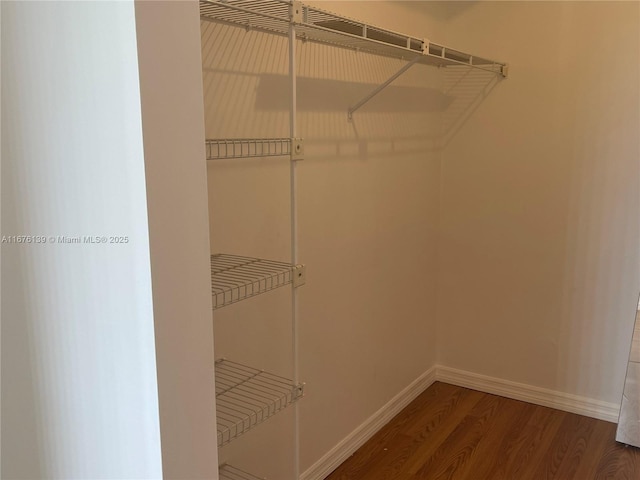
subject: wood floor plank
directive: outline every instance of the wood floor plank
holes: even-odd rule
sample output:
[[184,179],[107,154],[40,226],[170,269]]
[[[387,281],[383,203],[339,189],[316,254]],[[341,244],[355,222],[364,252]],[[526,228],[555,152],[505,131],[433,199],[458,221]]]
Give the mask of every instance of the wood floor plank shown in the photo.
[[527,426],[523,432],[523,440],[522,445],[509,468],[507,471],[509,475],[515,475],[522,480],[536,480],[535,473],[535,468],[548,454],[548,447],[560,429],[566,414],[567,413],[544,407],[537,407],[535,412]]
[[582,458],[574,476],[575,479],[588,479],[595,478],[598,467],[603,457],[606,453],[610,445],[615,444],[615,424],[607,422],[595,422],[594,429],[589,443],[587,447],[588,454]]
[[415,439],[405,435],[400,435],[393,444],[390,444],[380,452],[376,460],[370,463],[367,470],[360,472],[359,477],[363,480],[389,480],[397,478],[403,465],[410,456],[411,448]]
[[640,449],[624,446],[615,442],[615,424],[436,382],[329,476],[328,480],[640,480]]
[[570,428],[563,429],[562,426],[558,436],[563,438],[563,450],[566,452],[559,466],[557,473],[548,478],[565,478],[568,480],[581,480],[576,478],[576,472],[587,454],[587,448],[590,442],[596,423],[590,418],[573,414],[567,416],[572,420],[570,424]]
[[462,421],[451,434],[425,462],[412,478],[424,480],[451,480],[457,475],[464,477],[466,472],[473,468],[471,464],[475,453],[482,442],[491,432],[494,425],[491,420],[496,417],[496,413],[505,406],[505,399],[495,396],[484,396]]
[[592,477],[595,480],[636,480],[640,479],[640,449],[633,447],[623,445],[612,441],[607,444],[606,450],[603,454],[597,467]]
[[[397,448],[398,443],[395,438],[399,432],[405,432],[405,435],[410,436],[414,434],[414,425],[422,425],[433,430],[445,411],[455,410],[455,399],[466,393],[453,386],[437,382],[420,395],[390,422],[378,432],[346,462],[335,470],[329,478],[333,480],[342,480],[354,477],[356,471],[361,478],[367,470],[374,469],[380,462],[380,457],[385,457],[389,444]],[[443,406],[450,405],[448,409]]]
[[432,448],[444,439],[446,433],[455,427],[466,411],[470,411],[477,403],[481,397],[477,392],[448,385],[449,392],[447,396],[440,397],[439,402],[434,402],[433,408],[420,412],[412,418],[412,426],[405,432],[412,439],[402,449],[394,454],[393,461],[380,466],[376,480],[388,480],[405,479],[410,471],[415,470],[415,466],[408,461],[426,454],[426,450]]
[[[537,408],[536,406],[523,402],[514,402],[518,407],[507,431],[501,432],[496,428],[498,434],[503,433],[502,437],[494,447],[492,451],[480,457],[479,468],[484,476],[496,480],[510,480],[511,472],[521,450],[525,444],[528,438],[523,432],[525,432]],[[499,455],[492,454],[496,450],[502,453]]]
[[461,395],[458,397],[453,395],[451,398],[456,400],[448,403],[447,408],[439,423],[435,424],[428,424],[415,435],[414,448],[412,454],[399,473],[408,478],[416,474],[446,439],[453,433],[468,414],[477,404],[483,397],[482,393],[471,390],[465,389],[460,389]]
[[[480,393],[438,382],[436,382],[405,409],[391,422],[375,435],[345,463],[336,469],[328,479],[333,480],[344,480],[350,478],[364,478],[368,471],[376,471],[376,468],[384,468],[388,471],[384,477],[377,474],[376,478],[393,478],[402,473],[406,460],[414,457],[416,449],[431,444],[425,440],[435,431],[444,433],[449,429],[441,423],[449,423],[452,430],[458,422],[460,417],[482,397]],[[395,438],[399,431],[403,431],[403,436],[407,437],[407,441],[397,442]],[[394,460],[390,466],[385,459],[393,456]]]
[[[487,432],[483,435],[472,454],[472,459],[462,468],[455,474],[463,478],[473,478],[494,479],[500,475],[500,459],[506,460],[512,452],[513,442],[533,413],[534,408],[526,403],[498,397],[498,414],[491,416],[488,420],[489,424]],[[496,451],[504,452],[500,455],[495,455]]]

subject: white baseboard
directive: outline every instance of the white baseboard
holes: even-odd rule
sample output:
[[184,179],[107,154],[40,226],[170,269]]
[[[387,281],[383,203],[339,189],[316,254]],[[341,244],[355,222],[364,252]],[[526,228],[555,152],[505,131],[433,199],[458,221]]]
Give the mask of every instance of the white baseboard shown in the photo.
[[436,381],[451,384],[522,401],[612,422],[617,422],[620,405],[601,401],[492,377],[439,365],[435,365],[399,393],[316,462],[300,476],[300,480],[322,480],[334,470],[421,393]]
[[505,397],[523,401],[530,403],[616,423],[618,419],[620,405],[556,391],[470,372],[438,365],[436,369],[436,380],[447,383]]
[[425,390],[434,383],[436,376],[436,367],[434,366],[415,380],[346,437],[304,472],[300,475],[300,480],[322,480],[350,456],[412,401]]

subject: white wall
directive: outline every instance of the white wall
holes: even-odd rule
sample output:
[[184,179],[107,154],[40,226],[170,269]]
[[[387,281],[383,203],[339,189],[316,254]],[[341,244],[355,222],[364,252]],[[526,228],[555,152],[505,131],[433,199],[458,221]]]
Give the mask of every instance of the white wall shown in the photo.
[[[162,476],[145,184],[134,10],[132,2],[2,2],[2,235],[44,235],[46,243],[2,244],[2,479],[123,479],[158,478]],[[127,243],[87,244],[61,244],[48,236],[127,236]]]
[[158,383],[163,462],[163,479],[217,479],[213,338],[208,226],[206,168],[204,157],[204,136],[199,14],[197,2],[136,1],[136,18],[149,220],[150,246],[158,372]]
[[[305,138],[306,159],[299,164],[299,197],[300,261],[308,265],[306,285],[300,288],[300,378],[306,382],[306,397],[300,401],[302,472],[435,363],[435,301],[436,233],[438,218],[439,151],[436,147],[443,101],[436,69],[418,65],[354,115],[353,123],[347,122],[347,109],[398,70],[404,62],[315,44],[298,42],[299,135]],[[206,133],[208,137],[288,136],[287,39],[202,22]],[[212,250],[287,260],[289,256],[288,158],[211,162],[208,168]],[[216,353],[290,375],[289,294],[285,289],[215,312]],[[222,457],[270,478],[290,478],[290,418],[284,413],[222,450]],[[415,12],[409,1],[398,5],[372,1],[354,11],[350,2],[339,2],[325,7],[353,16],[363,12],[370,21],[384,24],[392,18],[398,28],[409,23],[416,35],[428,29],[429,19]]]
[[510,78],[496,87],[449,143],[443,155],[443,189],[438,312],[439,364],[613,403],[620,403],[640,280],[640,247],[639,48],[639,4],[635,2],[474,2],[456,10],[447,20],[444,43],[473,46],[474,51],[511,62]]

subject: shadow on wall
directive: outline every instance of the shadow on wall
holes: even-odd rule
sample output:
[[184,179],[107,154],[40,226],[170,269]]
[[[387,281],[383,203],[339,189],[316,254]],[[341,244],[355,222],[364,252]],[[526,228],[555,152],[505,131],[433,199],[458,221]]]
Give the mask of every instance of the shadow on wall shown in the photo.
[[[353,158],[418,153],[422,151],[435,152],[446,146],[499,81],[495,74],[462,66],[438,69],[430,66],[415,65],[355,113],[352,122],[347,117],[347,110],[394,74],[404,65],[404,61],[311,42],[298,42],[298,135],[305,138],[308,147],[315,146],[307,152],[312,155]],[[207,138],[269,137],[289,136],[289,91],[287,38],[204,21],[202,25],[203,43],[203,74],[205,98]]]
[[473,1],[437,1],[415,2],[399,2],[398,5],[405,8],[417,10],[429,17],[439,19],[437,20],[449,21],[475,6],[479,2],[475,0]]
[[[370,83],[353,82],[331,79],[321,79],[306,77],[297,77],[297,92],[300,99],[298,106],[298,111],[315,111],[320,112],[345,111],[344,105],[351,105],[355,99],[367,96],[373,88]],[[383,112],[392,113],[400,111],[410,113],[424,113],[443,112],[453,100],[434,87],[400,86],[389,85],[379,99],[368,111],[378,113]],[[256,110],[278,110],[283,107],[275,98],[288,96],[288,86],[285,80],[274,75],[261,75],[257,93]],[[402,103],[408,98],[412,98],[413,102]]]
[[458,132],[500,81],[502,77],[487,71],[466,67],[449,67],[444,69],[443,95],[452,100],[442,114],[442,147],[448,145]]

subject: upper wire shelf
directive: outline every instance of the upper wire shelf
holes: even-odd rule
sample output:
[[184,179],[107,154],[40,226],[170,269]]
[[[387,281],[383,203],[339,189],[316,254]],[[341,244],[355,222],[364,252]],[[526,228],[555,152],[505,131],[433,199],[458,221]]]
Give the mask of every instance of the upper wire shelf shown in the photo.
[[299,38],[368,52],[376,54],[409,60],[419,57],[418,63],[439,66],[468,66],[487,70],[506,77],[507,73],[507,64],[482,57],[476,56],[419,38],[385,29],[289,0],[200,0],[200,15],[203,20],[221,22],[283,35],[287,34],[291,23],[295,24],[296,34]]
[[294,265],[284,262],[248,257],[225,254],[213,254],[211,258],[211,272],[213,309],[220,308],[294,282],[295,286],[303,285],[304,281],[304,265]]
[[219,469],[219,480],[266,480],[262,477],[258,477],[249,473],[232,466],[228,464],[222,464]]
[[271,417],[303,396],[303,385],[294,385],[292,381],[283,377],[228,360],[217,360],[215,366],[216,410],[217,414],[217,442],[219,447],[227,444],[247,431]]

